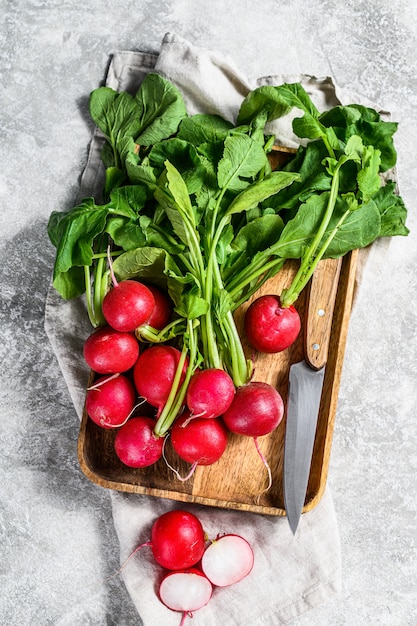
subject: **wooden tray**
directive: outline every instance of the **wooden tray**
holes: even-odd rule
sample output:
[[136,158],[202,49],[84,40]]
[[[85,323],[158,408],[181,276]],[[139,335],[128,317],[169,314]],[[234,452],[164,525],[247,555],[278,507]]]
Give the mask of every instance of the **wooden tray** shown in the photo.
[[[286,415],[275,431],[269,435],[259,438],[260,447],[270,466],[273,478],[272,488],[259,498],[260,494],[268,482],[267,472],[259,457],[252,439],[231,434],[227,450],[219,461],[212,466],[198,467],[193,476],[185,482],[180,481],[163,460],[146,469],[132,469],[125,466],[119,461],[113,450],[115,431],[100,428],[91,421],[84,411],[78,441],[78,458],[82,470],[91,481],[103,487],[125,492],[129,492],[218,507],[248,511],[277,516],[285,515],[282,480]],[[356,261],[358,252],[354,251],[344,257],[340,274],[327,363],[309,480],[303,513],[310,510],[318,503],[324,492],[328,471],[338,394],[354,288]],[[290,364],[303,359],[303,340],[301,332],[299,338],[287,351],[274,355],[256,355],[254,380],[263,380],[276,386],[286,404]],[[279,293],[284,286],[288,286],[297,266],[297,262],[290,261],[278,275],[270,280],[256,293]],[[184,477],[188,472],[190,466],[172,455],[167,444],[167,459]],[[245,311],[250,301],[236,311],[236,322],[241,332]],[[303,323],[306,292],[299,297],[296,305]],[[244,347],[248,356],[253,355],[250,348],[246,343]]]

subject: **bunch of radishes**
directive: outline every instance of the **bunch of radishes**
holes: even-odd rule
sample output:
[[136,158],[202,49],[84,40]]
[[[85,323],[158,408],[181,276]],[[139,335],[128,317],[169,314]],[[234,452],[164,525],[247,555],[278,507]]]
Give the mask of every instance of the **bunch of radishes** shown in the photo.
[[[113,274],[113,285],[103,299],[102,310],[107,325],[96,330],[87,338],[84,347],[84,356],[88,365],[96,374],[96,378],[86,393],[86,412],[97,425],[104,428],[118,428],[114,444],[116,454],[125,465],[135,468],[147,467],[158,461],[164,453],[165,435],[169,432],[172,447],[181,459],[191,464],[191,471],[184,479],[172,468],[183,481],[189,477],[197,465],[210,465],[220,458],[227,446],[229,432],[253,437],[262,461],[268,466],[259,449],[257,438],[273,431],[282,420],[284,409],[282,398],[276,389],[267,383],[251,381],[236,388],[231,376],[221,368],[189,368],[189,356],[169,342],[148,345],[142,341],[142,329],[162,330],[169,325],[174,309],[168,296],[158,288],[133,280],[117,281]],[[157,426],[169,404],[171,412],[175,393],[179,398],[173,423],[161,433]],[[154,408],[154,415],[136,415],[137,406],[145,402]],[[247,328],[255,327],[259,321],[252,320],[256,303],[249,308]],[[292,342],[298,333],[300,326],[293,325]]]
[[236,534],[224,534],[209,541],[197,516],[184,510],[171,510],[156,519],[151,530],[151,539],[137,547],[129,557],[130,558],[146,545],[151,548],[155,561],[166,570],[159,585],[158,597],[168,608],[183,613],[181,625],[184,623],[186,616],[206,605],[212,596],[214,587],[225,587],[237,583],[251,572],[254,562],[254,553],[248,542],[242,537]]

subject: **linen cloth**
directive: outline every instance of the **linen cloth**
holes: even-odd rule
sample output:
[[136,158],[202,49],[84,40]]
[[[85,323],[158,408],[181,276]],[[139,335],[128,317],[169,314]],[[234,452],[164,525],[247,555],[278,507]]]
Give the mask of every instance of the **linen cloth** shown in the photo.
[[[187,509],[198,515],[209,537],[228,532],[235,532],[246,538],[254,549],[255,561],[252,573],[239,583],[228,588],[216,589],[208,605],[195,613],[193,623],[199,626],[235,625],[246,626],[288,624],[300,614],[337,594],[341,587],[341,555],[337,520],[329,488],[313,511],[302,516],[296,535],[292,535],[286,518],[278,518],[246,512],[218,509],[145,496],[109,491],[112,504],[113,519],[120,544],[120,563],[124,562],[137,545],[149,540],[151,526],[156,517],[173,508]],[[231,59],[217,52],[201,48],[174,34],[169,33],[164,36],[159,54],[125,51],[115,53],[111,59],[105,84],[113,89],[135,92],[148,71],[156,71],[176,84],[184,96],[189,115],[199,112],[219,114],[234,123],[241,102],[249,90],[261,85],[277,85],[287,82],[301,82],[320,111],[341,103],[359,102],[377,108],[373,104],[340,90],[329,77],[319,78],[303,75],[270,75],[251,80],[247,78]],[[83,298],[64,302],[51,285],[47,298],[45,313],[45,328],[55,353],[78,415],[81,420],[89,371],[82,356],[83,342],[92,331]],[[161,570],[154,564],[150,550],[144,548],[127,563],[120,574],[145,626],[178,626],[181,616],[162,605],[155,593]],[[100,159],[103,137],[98,130],[92,138],[86,167],[80,182],[79,198],[100,195],[103,183],[103,170]],[[279,144],[297,146],[300,140],[292,134],[291,116],[270,125],[269,130],[275,134]]]

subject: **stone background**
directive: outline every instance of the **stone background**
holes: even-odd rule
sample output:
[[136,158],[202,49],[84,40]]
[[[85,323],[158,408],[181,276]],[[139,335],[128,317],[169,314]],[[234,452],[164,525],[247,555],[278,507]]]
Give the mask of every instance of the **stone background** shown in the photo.
[[381,263],[370,257],[351,321],[337,415],[329,479],[339,523],[343,563],[343,589],[340,596],[297,619],[292,626],[413,625],[417,623],[416,567],[417,366],[417,249],[416,242],[417,48],[414,0],[321,0],[276,2],[172,0],[2,0],[0,11],[0,134],[1,288],[0,537],[0,622],[11,626],[42,625],[73,626],[133,626],[141,622],[119,577],[105,581],[117,568],[119,556],[108,493],[85,480],[75,456],[79,422],[43,329],[44,304],[55,254],[45,231],[50,212],[70,208],[74,203],[92,129],[87,112],[88,94],[103,81],[110,55],[117,50],[144,50],[157,53],[164,33],[174,31],[192,42],[230,55],[248,77],[285,72],[332,76],[339,85],[380,103],[399,123],[396,141],[400,190],[409,210],[410,237],[393,239]]

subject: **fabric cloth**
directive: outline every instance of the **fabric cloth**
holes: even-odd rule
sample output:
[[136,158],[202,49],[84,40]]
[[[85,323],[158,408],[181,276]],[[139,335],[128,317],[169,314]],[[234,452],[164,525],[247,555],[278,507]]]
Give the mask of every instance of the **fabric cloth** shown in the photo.
[[[254,549],[255,563],[251,575],[230,588],[217,589],[208,605],[195,613],[195,623],[201,626],[233,625],[246,626],[287,624],[307,610],[337,594],[341,586],[341,556],[337,521],[330,491],[326,489],[324,496],[314,510],[302,516],[296,535],[292,535],[286,519],[175,502],[146,496],[110,491],[114,523],[120,543],[120,562],[124,562],[137,545],[149,540],[151,526],[156,517],[174,507],[190,510],[199,516],[208,535],[213,537],[220,533],[235,532],[246,538]],[[287,82],[301,82],[319,109],[323,110],[339,103],[359,102],[358,98],[341,90],[327,77],[272,75],[249,81],[232,60],[216,52],[197,47],[176,34],[166,34],[159,54],[123,51],[112,56],[105,85],[117,90],[136,91],[148,71],[156,71],[176,84],[183,94],[189,114],[198,112],[217,113],[234,122],[241,102],[249,90],[261,85],[277,85]],[[64,302],[51,286],[47,298],[45,316],[45,328],[56,355],[77,412],[81,419],[89,370],[82,357],[82,346],[91,330],[83,298]],[[143,549],[125,565],[121,573],[127,588],[145,626],[179,625],[179,614],[169,610],[157,598],[155,591],[160,570],[154,563],[149,549]],[[103,175],[100,153],[103,140],[98,130],[92,138],[87,165],[81,180],[79,197],[94,196],[102,191]],[[278,143],[295,147],[298,141],[292,132],[290,118],[272,124]]]

